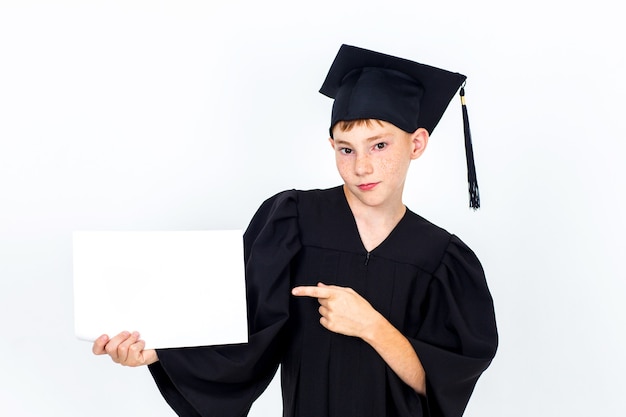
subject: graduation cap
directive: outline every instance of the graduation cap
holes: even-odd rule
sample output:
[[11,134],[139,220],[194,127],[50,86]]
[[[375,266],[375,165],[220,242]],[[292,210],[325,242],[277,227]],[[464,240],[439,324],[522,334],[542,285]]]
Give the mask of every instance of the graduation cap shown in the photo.
[[463,117],[470,200],[470,207],[477,209],[480,204],[467,111],[464,98],[465,75],[396,57],[348,45],[342,45],[319,92],[334,99],[330,129],[332,137],[332,129],[337,122],[361,119],[376,119],[388,122],[407,132],[412,133],[418,128],[423,128],[432,134],[454,95],[460,90]]

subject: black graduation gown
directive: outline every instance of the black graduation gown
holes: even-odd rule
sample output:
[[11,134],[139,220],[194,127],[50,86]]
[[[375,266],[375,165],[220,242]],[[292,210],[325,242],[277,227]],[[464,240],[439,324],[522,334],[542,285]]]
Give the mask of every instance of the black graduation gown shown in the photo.
[[[150,366],[150,370],[165,399],[180,416],[245,416],[254,401],[268,385],[280,363],[285,417],[377,417],[408,416],[457,417],[462,415],[477,380],[490,363],[496,351],[497,335],[492,301],[480,263],[472,251],[455,236],[435,226],[409,210],[384,242],[367,254],[341,186],[326,190],[284,191],[265,201],[254,217],[244,235],[250,343],[243,345],[158,350],[160,361]],[[315,285],[319,282],[354,288],[408,338],[425,368],[427,383],[427,397],[419,396],[398,378],[372,348],[360,339],[333,333],[320,326],[317,299],[291,297],[290,289],[299,285]]]

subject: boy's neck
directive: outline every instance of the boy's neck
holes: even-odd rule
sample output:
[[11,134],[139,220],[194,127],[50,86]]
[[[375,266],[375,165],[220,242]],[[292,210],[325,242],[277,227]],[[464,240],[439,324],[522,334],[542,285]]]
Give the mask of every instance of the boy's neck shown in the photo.
[[407,209],[400,199],[381,206],[368,206],[363,204],[344,190],[347,201],[356,223],[362,243],[366,250],[370,252],[383,242],[404,216]]
[[372,224],[381,223],[383,224],[390,223],[396,224],[404,215],[406,211],[406,207],[402,201],[401,195],[391,200],[379,205],[373,206],[367,205],[347,191],[344,185],[344,194],[354,217]]

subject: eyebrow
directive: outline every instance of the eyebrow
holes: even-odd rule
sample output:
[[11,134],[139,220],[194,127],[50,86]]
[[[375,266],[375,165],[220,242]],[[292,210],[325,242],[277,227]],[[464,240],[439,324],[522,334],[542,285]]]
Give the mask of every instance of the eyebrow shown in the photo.
[[[379,134],[374,136],[373,136],[366,139],[364,140],[368,143],[370,143],[384,138],[387,136],[384,134]],[[352,145],[349,141],[338,139],[334,139],[335,143],[339,145],[346,145],[350,146]]]

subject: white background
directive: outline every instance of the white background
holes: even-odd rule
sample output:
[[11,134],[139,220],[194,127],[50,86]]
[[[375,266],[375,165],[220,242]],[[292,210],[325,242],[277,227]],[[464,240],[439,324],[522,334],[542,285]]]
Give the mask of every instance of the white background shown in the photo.
[[[625,86],[624,27],[618,1],[497,1],[383,2],[359,1],[71,1],[0,0],[0,416],[173,416],[145,370],[123,368],[90,353],[90,345],[73,338],[71,239],[73,230],[185,230],[244,227],[262,200],[282,189],[327,187],[340,184],[326,139],[331,101],[317,93],[341,42],[381,51],[467,74],[467,94],[483,208],[474,214],[467,207],[461,112],[456,98],[432,137],[427,152],[411,169],[405,194],[407,206],[461,237],[482,259],[496,304],[501,343],[496,359],[479,382],[465,416],[554,416],[623,415],[626,338],[625,275],[623,269],[625,221]],[[253,416],[280,416],[279,391],[274,384],[255,406]]]

